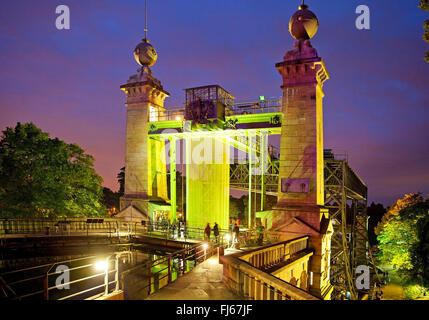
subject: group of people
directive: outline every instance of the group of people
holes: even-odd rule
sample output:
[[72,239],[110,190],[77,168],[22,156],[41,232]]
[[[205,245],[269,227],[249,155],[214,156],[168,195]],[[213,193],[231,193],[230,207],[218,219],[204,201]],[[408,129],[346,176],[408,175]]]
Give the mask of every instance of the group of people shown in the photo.
[[173,223],[171,229],[172,233],[172,237],[175,239],[180,238],[185,238],[186,236],[186,225],[182,220],[178,220],[177,223]]
[[[217,223],[216,222],[212,230],[209,223],[208,222],[204,231],[204,240],[206,241],[210,241],[211,232],[213,231],[214,236],[215,238],[215,242],[218,243],[219,241],[219,236],[220,232],[219,231],[219,227]],[[235,222],[232,228],[232,234],[233,236],[232,241],[232,245],[239,242],[239,235],[240,231],[239,226],[237,222]]]
[[[206,241],[210,241],[210,238],[212,230],[210,226],[210,223],[207,223],[207,225],[204,231],[204,240]],[[217,223],[215,223],[213,229],[213,233],[215,238],[215,242],[218,243],[219,239],[219,227]]]

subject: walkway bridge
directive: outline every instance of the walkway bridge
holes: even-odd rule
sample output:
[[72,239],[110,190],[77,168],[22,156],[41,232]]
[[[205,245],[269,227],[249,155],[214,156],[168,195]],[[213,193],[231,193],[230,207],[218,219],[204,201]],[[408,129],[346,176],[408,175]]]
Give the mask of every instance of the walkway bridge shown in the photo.
[[225,284],[235,293],[244,298],[252,300],[320,300],[308,292],[312,281],[311,275],[308,270],[309,260],[313,253],[308,247],[308,236],[278,243],[255,249],[224,256],[220,259],[224,265],[224,272],[223,279]]
[[[306,270],[309,258],[312,254],[307,245],[307,237],[260,247],[245,247],[243,251],[228,249],[231,245],[227,230],[221,230],[219,241],[203,242],[203,231],[196,228],[188,228],[183,236],[169,228],[164,229],[157,225],[130,223],[121,234],[128,237],[128,242],[123,244],[123,250],[117,252],[66,258],[53,262],[47,262],[26,267],[14,268],[0,272],[0,298],[16,300],[36,299],[41,300],[100,299],[104,300],[129,299],[147,299],[172,283],[184,281],[195,285],[195,280],[204,282],[208,288],[216,287],[218,294],[214,296],[221,300],[228,296],[232,299],[263,299],[268,300],[317,299],[306,292],[307,280]],[[104,235],[112,238],[110,225],[124,226],[123,222],[108,219],[90,227],[81,220],[65,220],[50,221],[21,219],[19,220],[2,220],[2,239],[12,239],[23,238],[27,241],[36,237],[40,240],[57,236],[46,233],[48,226],[55,226],[60,221],[68,227],[56,231],[63,233],[62,237],[71,241],[76,237],[82,237],[79,227],[88,231],[87,237]],[[148,239],[154,244],[176,248],[170,253],[139,262],[135,247]],[[68,266],[69,278],[62,285],[70,286],[70,290],[60,290],[56,284],[56,280],[61,274],[57,268],[63,265]],[[241,232],[241,246],[255,245],[255,234]],[[246,277],[242,291],[232,287],[233,275],[239,271],[239,277]],[[207,280],[197,276],[200,271],[190,272],[200,264],[211,272]],[[217,255],[225,250],[227,255],[221,258],[228,272],[224,274],[219,264]],[[291,274],[300,275],[297,279],[288,276]],[[169,288],[167,292],[174,292],[174,286]],[[212,295],[207,295],[213,299],[213,290],[208,290]],[[211,257],[211,262],[204,262]],[[176,297],[183,299],[183,294]]]

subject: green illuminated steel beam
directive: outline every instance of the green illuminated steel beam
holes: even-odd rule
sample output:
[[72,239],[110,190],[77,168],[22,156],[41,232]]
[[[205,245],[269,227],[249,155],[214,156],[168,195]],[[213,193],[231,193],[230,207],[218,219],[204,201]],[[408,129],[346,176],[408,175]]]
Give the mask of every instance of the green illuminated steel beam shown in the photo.
[[252,200],[251,201],[252,195],[252,155],[253,141],[252,137],[253,137],[250,133],[248,136],[249,153],[248,151],[249,163],[249,170],[248,177],[249,181],[248,194],[248,228],[251,228],[252,224],[251,218]]
[[185,221],[188,221],[188,219],[190,211],[190,197],[189,188],[190,178],[189,180],[190,172],[191,151],[191,143],[190,139],[184,139],[185,141],[185,148],[186,178],[186,214]]
[[[261,171],[261,203],[260,212],[264,211],[264,207],[265,187],[265,177],[266,167],[267,165],[266,160],[268,160],[266,156],[268,155],[267,149],[268,145],[268,134],[266,131],[262,131],[264,132],[261,132],[261,144],[260,151]],[[256,198],[256,193],[255,196]]]
[[176,172],[177,174],[176,167],[176,139],[171,137],[170,142],[170,202],[171,200],[170,206],[171,204],[170,211],[170,219],[171,223],[175,223],[176,221],[177,206],[176,183],[177,179]]

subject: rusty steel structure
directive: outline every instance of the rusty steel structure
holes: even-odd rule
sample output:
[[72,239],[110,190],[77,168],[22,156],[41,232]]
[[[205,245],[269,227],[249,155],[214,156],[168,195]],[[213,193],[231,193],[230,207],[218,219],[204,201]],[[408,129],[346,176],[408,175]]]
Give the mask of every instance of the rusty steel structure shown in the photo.
[[346,295],[350,295],[351,299],[359,299],[359,292],[356,291],[355,280],[355,270],[358,265],[368,265],[367,213],[366,215],[367,201],[367,187],[362,180],[349,165],[346,157],[334,156],[331,150],[325,150],[324,159],[325,191],[325,207],[329,209],[330,217],[333,223],[334,233],[332,237],[331,250],[331,282],[334,287],[334,296],[340,297]]

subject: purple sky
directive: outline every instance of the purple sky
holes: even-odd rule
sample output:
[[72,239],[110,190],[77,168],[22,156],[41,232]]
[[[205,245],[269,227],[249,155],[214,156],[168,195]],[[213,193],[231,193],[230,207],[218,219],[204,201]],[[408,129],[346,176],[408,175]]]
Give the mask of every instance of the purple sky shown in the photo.
[[[308,0],[311,9],[319,18],[320,28],[312,43],[324,59],[331,78],[325,85],[326,96],[324,105],[325,147],[334,149],[338,153],[347,152],[350,164],[369,186],[369,200],[389,204],[407,192],[429,192],[429,65],[422,59],[429,46],[422,39],[422,24],[429,14],[417,8],[419,0],[346,0]],[[0,130],[20,122],[32,121],[43,130],[70,143],[77,143],[96,158],[96,169],[108,187],[117,190],[116,175],[124,163],[125,139],[125,97],[119,88],[138,67],[131,52],[144,35],[144,0],[40,1],[0,1]],[[172,95],[165,101],[168,107],[183,106],[185,88],[209,84],[219,84],[233,94],[238,101],[255,100],[260,96],[280,97],[281,78],[274,66],[294,44],[287,28],[290,16],[297,10],[299,0],[213,0],[209,1],[193,0],[181,1],[173,0],[149,1],[149,37],[158,52],[158,62],[153,68],[154,74]],[[60,31],[55,28],[55,7],[61,4],[69,5],[71,12],[71,31]],[[355,26],[355,8],[365,3],[371,8],[371,31],[358,31]]]

